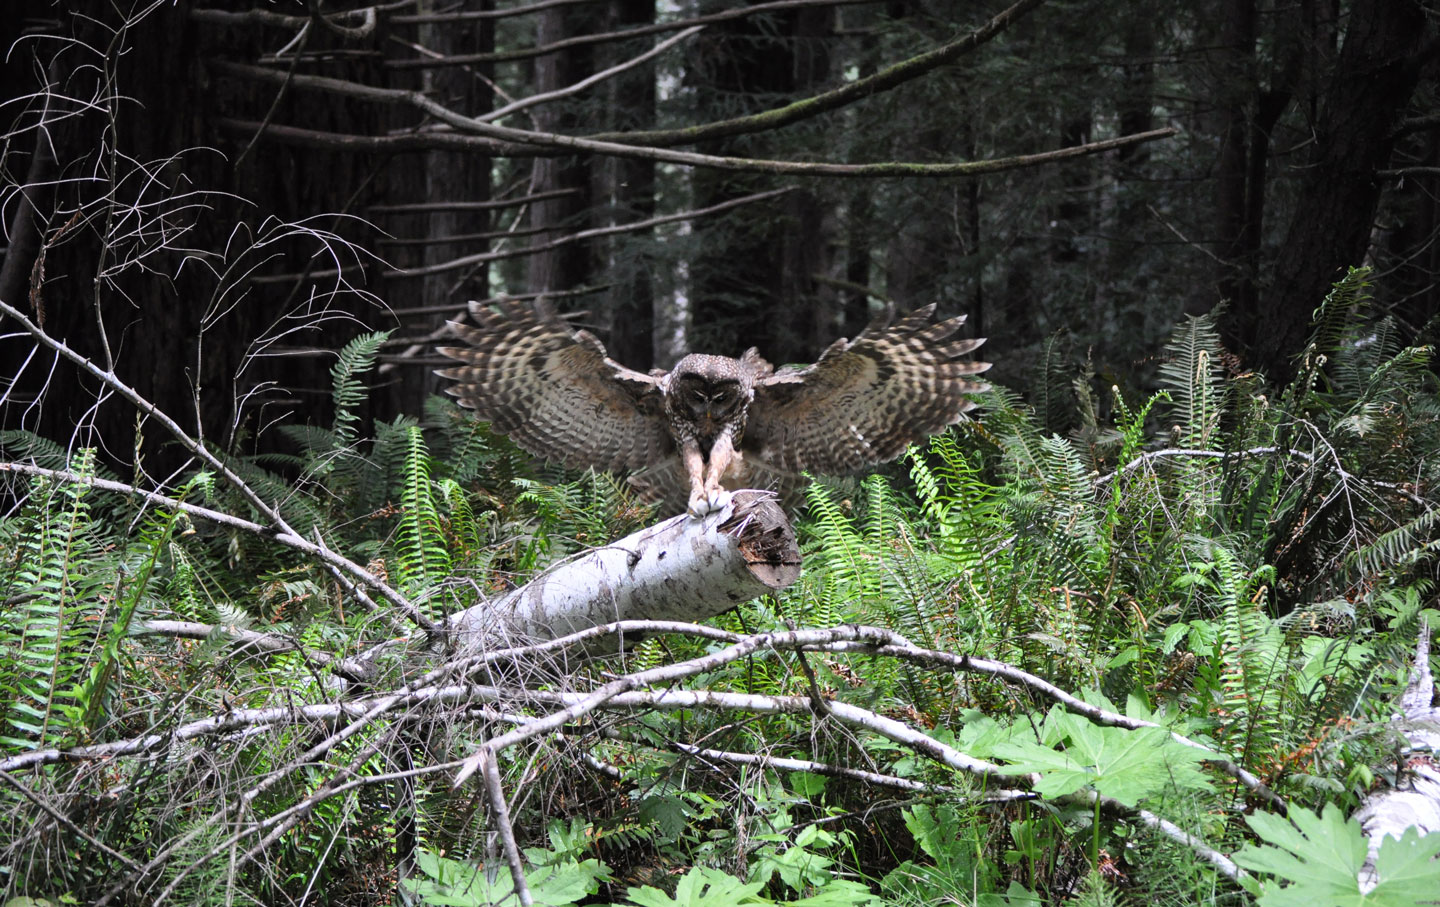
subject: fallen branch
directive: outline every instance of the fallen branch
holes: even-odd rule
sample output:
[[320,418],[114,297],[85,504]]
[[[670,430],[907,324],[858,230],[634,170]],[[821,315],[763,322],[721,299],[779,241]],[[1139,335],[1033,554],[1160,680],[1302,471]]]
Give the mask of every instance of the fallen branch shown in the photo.
[[410,628],[392,618],[374,604],[350,578],[379,592],[393,604],[400,604],[407,613],[419,613],[410,602],[363,567],[333,552],[326,546],[308,540],[287,527],[273,528],[224,512],[172,499],[164,494],[119,482],[62,470],[54,470],[26,463],[0,462],[0,473],[12,473],[46,478],[100,489],[140,498],[153,505],[184,513],[191,517],[251,533],[307,554],[335,572],[334,577],[371,610],[389,622],[394,629],[407,634]]
[[[680,515],[550,568],[520,588],[495,601],[479,604],[453,615],[448,622],[461,653],[479,652],[500,642],[546,640],[617,621],[650,620],[701,621],[764,594],[790,586],[800,575],[800,556],[794,533],[781,508],[767,492],[741,492],[721,511],[700,521]],[[591,652],[613,651],[638,637],[604,636],[590,647]]]
[[[393,720],[400,710],[412,717],[414,707],[467,706],[498,702],[552,708],[548,715],[503,718],[519,726],[488,741],[460,766],[459,778],[476,769],[489,769],[500,752],[527,740],[559,733],[564,726],[595,710],[710,709],[766,714],[808,714],[818,721],[832,720],[879,735],[917,754],[965,774],[986,787],[986,800],[1034,799],[1035,775],[1014,775],[1001,766],[975,758],[903,722],[850,703],[829,700],[820,714],[812,695],[765,695],[677,689],[668,685],[750,656],[779,657],[789,651],[841,651],[859,645],[880,656],[920,651],[889,630],[852,626],[788,631],[747,636],[692,625],[636,622],[587,629],[563,638],[452,661],[392,693],[345,702],[232,711],[170,730],[116,743],[34,752],[0,761],[0,771],[12,772],[51,762],[105,759],[164,749],[178,741],[263,727],[350,721],[291,762],[310,765],[378,719]],[[583,644],[599,636],[620,636],[627,631],[680,632],[732,643],[727,647],[686,661],[629,674],[590,692],[540,691],[441,681],[473,671],[477,665]],[[243,824],[221,843],[227,847],[250,835],[263,835],[262,845],[294,825],[323,800],[364,782],[343,769],[334,779],[285,813]],[[1243,875],[1227,857],[1164,818],[1102,798],[1099,805],[1109,813],[1135,817],[1159,833],[1187,846],[1231,879]],[[806,760],[776,760],[677,744],[678,749],[703,757],[830,773],[896,788],[917,790],[904,780]],[[288,774],[279,770],[242,795],[236,804],[245,805]],[[163,853],[131,875],[140,878],[164,861]],[[1082,793],[1060,800],[1095,804],[1095,795]],[[211,817],[211,824],[231,814],[228,808]],[[362,758],[381,745],[378,740],[362,750]],[[490,800],[498,807],[503,800],[491,792]],[[496,785],[487,770],[487,788]],[[173,844],[167,851],[183,845],[188,838]]]
[[[1134,730],[1152,727],[1165,727],[1155,722],[1133,718],[1092,705],[1039,677],[1003,662],[916,647],[897,636],[901,643],[865,647],[866,651],[894,657],[929,667],[942,666],[952,671],[993,676],[1027,687],[1062,705],[1067,711],[1084,716],[1097,724]],[[1170,730],[1171,738],[1180,744],[1209,753],[1203,762],[1235,779],[1240,784],[1278,808],[1283,814],[1289,806],[1256,776],[1234,762],[1217,753],[1213,748]],[[826,651],[846,651],[855,645],[843,643],[826,647]]]

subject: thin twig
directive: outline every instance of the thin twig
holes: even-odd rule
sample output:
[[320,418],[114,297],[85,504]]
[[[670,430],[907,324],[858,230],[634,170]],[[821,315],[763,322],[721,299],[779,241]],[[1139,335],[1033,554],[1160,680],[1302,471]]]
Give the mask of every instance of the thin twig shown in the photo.
[[405,279],[427,276],[490,262],[532,255],[570,244],[606,236],[646,230],[663,224],[693,220],[725,212],[734,208],[774,198],[794,190],[789,187],[736,198],[711,206],[624,224],[578,231],[545,243],[512,250],[478,253],[427,266],[386,272],[383,276],[390,279]]
[[614,77],[652,59],[677,44],[702,31],[705,26],[694,26],[658,44],[646,52],[563,88],[523,98],[476,118],[481,122],[491,122],[524,109],[577,94],[601,82]]
[[[449,55],[437,55],[427,60],[386,60],[385,67],[396,69],[425,69],[450,66],[465,66],[481,63],[511,62],[530,59],[568,49],[614,41],[621,41],[699,25],[713,24],[775,11],[818,6],[831,7],[844,5],[873,3],[879,0],[772,0],[772,2],[730,7],[719,12],[685,19],[662,22],[612,32],[584,34],[542,45],[510,51]],[[523,13],[543,8],[546,4],[542,3],[519,8]],[[477,18],[484,16],[484,12],[448,14],[454,16],[468,15]],[[434,22],[446,14],[436,14],[425,21]]]
[[551,190],[514,198],[483,201],[445,201],[420,203],[372,205],[366,209],[372,214],[403,214],[457,211],[481,211],[502,209],[521,206],[537,201],[569,196],[578,195],[581,190],[572,188]]
[[[1313,465],[1317,465],[1317,459],[1314,455],[1300,449],[1264,446],[1232,451],[1205,449],[1171,448],[1144,452],[1113,472],[1096,478],[1093,483],[1099,487],[1154,460],[1170,458],[1209,458],[1227,460],[1281,453],[1301,459]],[[1330,470],[1343,481],[1369,485],[1387,490],[1407,498],[1413,503],[1428,509],[1430,504],[1423,498],[1398,483],[1359,477],[1345,470],[1339,461],[1338,456],[1331,456],[1334,467]]]
[[139,864],[110,847],[101,840],[88,833],[77,825],[67,816],[31,790],[7,771],[0,771],[0,778],[13,786],[26,798],[47,814],[57,823],[70,831],[104,854],[132,869],[139,869]]
[[672,750],[701,758],[737,764],[804,772],[858,781],[874,786],[889,787],[910,792],[955,795],[956,789],[940,785],[928,784],[901,777],[810,760],[774,756],[767,754],[740,753],[701,747],[675,741],[668,744]]
[[[163,494],[138,488],[132,485],[61,470],[53,470],[30,464],[0,461],[0,471],[42,477],[142,498],[157,506],[183,512],[190,516],[251,533],[302,552],[378,591],[390,602],[430,623],[429,628],[419,620],[414,621],[428,632],[438,632],[440,628],[421,615],[414,605],[366,569],[322,545],[310,542],[289,528],[277,529],[220,511],[172,499]],[[365,596],[368,606],[384,617],[384,612]],[[342,580],[352,593],[360,588],[347,579]],[[386,617],[395,629],[406,631],[407,627]]]
[[1020,0],[973,31],[957,39],[821,94],[795,101],[778,108],[732,119],[679,129],[595,134],[588,138],[651,146],[691,145],[700,142],[770,130],[812,118],[903,85],[956,60],[989,42],[1036,9],[1045,0]]
[[481,749],[481,772],[493,812],[494,827],[501,840],[514,885],[514,889],[522,907],[531,907],[533,902],[526,879],[518,845],[514,835],[513,827],[498,768],[496,754],[487,747]]

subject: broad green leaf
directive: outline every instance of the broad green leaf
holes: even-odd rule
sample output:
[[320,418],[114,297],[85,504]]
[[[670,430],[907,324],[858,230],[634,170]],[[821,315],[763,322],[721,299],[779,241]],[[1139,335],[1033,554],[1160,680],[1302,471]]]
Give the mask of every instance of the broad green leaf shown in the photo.
[[1418,829],[1411,827],[1398,839],[1388,836],[1382,841],[1375,863],[1375,870],[1378,884],[1370,893],[1367,903],[1380,904],[1423,903],[1440,903],[1440,863],[1436,859],[1440,854],[1440,834],[1421,835]]
[[1017,881],[1012,880],[1004,894],[992,893],[981,894],[977,902],[978,907],[1042,907],[1044,901],[1041,896],[1026,888]]
[[1036,792],[1048,798],[1064,796],[1075,792],[1098,779],[1098,774],[1084,766],[1064,752],[1060,752],[1031,741],[1018,741],[996,745],[993,754],[1008,761],[1005,771],[1010,774],[1039,773],[1041,777],[1035,788]]
[[1277,877],[1263,885],[1259,903],[1265,907],[1406,907],[1426,903],[1440,903],[1440,864],[1433,859],[1440,853],[1440,834],[1423,837],[1412,828],[1400,839],[1386,838],[1381,845],[1376,863],[1377,886],[1367,894],[1360,891],[1359,874],[1367,854],[1367,843],[1359,822],[1346,818],[1338,806],[1327,803],[1321,815],[1294,806],[1290,811],[1291,821],[1269,814],[1257,814],[1246,819],[1265,845],[1247,845],[1233,857],[1240,866]]
[[627,889],[628,902],[639,907],[728,907],[748,903],[768,903],[764,898],[756,897],[764,886],[764,882],[746,883],[718,870],[707,867],[694,867],[679,880],[674,898],[651,886]]
[[[483,907],[513,897],[514,885],[508,868],[497,873],[493,883],[487,880],[484,867],[454,860],[421,849],[417,855],[417,865],[427,878],[405,880],[402,884],[426,904],[438,907]],[[600,880],[609,878],[609,870],[596,859],[581,861],[563,860],[553,864],[535,867],[526,872],[526,881],[535,904],[557,907],[576,903],[597,892]]]
[[860,907],[860,905],[877,905],[881,903],[881,899],[862,883],[848,880],[831,880],[814,895],[791,902],[786,902],[787,907]]
[[1064,752],[1023,740],[997,746],[994,754],[1012,763],[1005,769],[1011,773],[1040,772],[1041,778],[1035,790],[1048,798],[1070,794],[1089,784],[1101,794],[1131,807],[1171,785],[1186,789],[1207,789],[1210,783],[1195,767],[1205,757],[1203,752],[1176,742],[1164,728],[1123,729],[1098,726],[1079,716],[1053,710],[1046,722],[1046,738],[1069,741]]

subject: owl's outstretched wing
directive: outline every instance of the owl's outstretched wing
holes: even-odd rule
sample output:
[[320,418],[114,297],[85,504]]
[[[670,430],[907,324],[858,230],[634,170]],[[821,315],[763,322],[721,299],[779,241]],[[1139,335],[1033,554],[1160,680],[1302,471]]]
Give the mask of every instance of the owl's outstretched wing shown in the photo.
[[530,453],[575,467],[607,470],[640,469],[665,459],[674,449],[664,415],[657,378],[623,367],[607,357],[603,344],[589,332],[574,329],[545,307],[508,299],[492,307],[469,303],[475,327],[451,321],[452,331],[469,346],[439,348],[439,352],[461,363],[436,373],[457,383],[448,392]]
[[830,346],[813,366],[784,368],[757,383],[742,444],[777,469],[839,475],[854,473],[899,456],[909,444],[939,432],[958,421],[974,405],[965,395],[985,390],[987,385],[969,379],[989,368],[990,363],[959,360],[982,344],[983,339],[955,340],[950,338],[965,320],[963,316],[932,323],[933,303],[890,324],[875,322],[853,340],[840,340]]

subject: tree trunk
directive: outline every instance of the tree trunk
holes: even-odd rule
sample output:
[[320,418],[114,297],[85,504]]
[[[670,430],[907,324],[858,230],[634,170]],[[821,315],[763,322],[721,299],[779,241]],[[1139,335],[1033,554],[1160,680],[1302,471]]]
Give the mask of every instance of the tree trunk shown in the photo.
[[[1215,186],[1215,236],[1217,243],[1216,284],[1219,300],[1231,303],[1235,328],[1231,341],[1244,348],[1254,336],[1254,283],[1245,276],[1254,270],[1249,254],[1254,238],[1247,236],[1247,180],[1250,174],[1248,141],[1251,136],[1250,121],[1256,86],[1255,61],[1256,13],[1254,0],[1226,0],[1215,69],[1220,95],[1220,144]],[[1207,311],[1215,300],[1201,300],[1201,304]]]
[[[434,150],[423,153],[421,195],[413,201],[488,201],[491,196],[490,178],[491,160],[488,156],[447,150]],[[486,210],[437,210],[410,219],[424,223],[422,235],[435,241],[425,245],[420,265],[431,266],[479,251],[473,241],[445,240],[450,237],[491,232],[491,215]],[[494,80],[494,66],[482,64],[474,72],[458,67],[422,70],[423,91],[440,103],[480,116],[494,108],[494,92],[482,79]],[[454,304],[456,313],[464,313],[466,300],[488,298],[488,267],[482,264],[462,272],[442,272],[421,279],[419,306]],[[420,44],[442,54],[494,51],[494,20],[483,19],[475,23],[422,24],[418,28]],[[440,391],[442,381],[427,368],[421,380],[398,382],[397,389],[402,396],[393,404],[396,412],[423,413],[425,397]],[[432,331],[440,328],[448,316],[434,313],[422,322]],[[418,8],[422,12],[433,12],[444,4],[431,0]],[[484,0],[476,5],[482,10],[493,8],[493,0]]]
[[[535,193],[570,190],[566,195],[532,202],[529,223],[537,232],[531,241],[538,245],[584,228],[581,216],[588,206],[588,176],[583,162],[572,156],[559,157],[539,157],[534,160],[529,191]],[[582,285],[589,276],[589,256],[584,243],[569,243],[528,257],[528,288],[533,292],[564,290]],[[589,53],[585,48],[566,48],[539,57],[535,59],[533,92],[538,94],[563,88],[587,76],[591,68]],[[561,5],[537,13],[536,45],[548,45],[582,33],[579,24],[584,12],[577,12],[575,7]],[[535,128],[543,132],[566,133],[576,131],[575,119],[566,112],[563,104],[550,103],[533,107]]]
[[[775,362],[810,361],[835,330],[832,308],[817,307],[816,271],[826,268],[821,203],[806,189],[771,201],[747,206],[741,222],[695,224],[702,243],[690,266],[691,330],[694,349],[734,356],[753,344]],[[748,112],[774,106],[774,99],[814,91],[828,79],[829,61],[819,37],[833,29],[833,8],[819,12],[772,14],[768,19],[750,18],[717,24],[698,37],[694,57],[687,71],[703,116],[733,115],[736,98],[743,98],[751,108]],[[691,177],[695,206],[708,206],[775,187],[769,177],[701,169]],[[787,156],[775,148],[773,138],[752,136],[706,143],[697,149],[712,154],[750,156]]]
[[[1150,221],[1145,185],[1152,149],[1142,144],[1118,151],[1114,171],[1114,203],[1103,208],[1110,221],[1104,230],[1115,238],[1107,244],[1101,283],[1108,291],[1097,301],[1097,326],[1107,332],[1127,332],[1136,336],[1147,336],[1151,331],[1146,323],[1153,318],[1170,318],[1174,314],[1150,303],[1152,279],[1144,265],[1147,245],[1139,240],[1132,226]],[[1125,56],[1130,62],[1122,67],[1122,88],[1115,105],[1121,134],[1135,134],[1155,128],[1156,52],[1156,24],[1150,16],[1132,16],[1125,30]]]
[[1285,382],[1293,372],[1292,357],[1302,349],[1312,313],[1347,267],[1361,264],[1366,256],[1381,186],[1376,175],[1390,160],[1397,128],[1418,81],[1422,47],[1428,36],[1425,11],[1411,0],[1374,0],[1353,6],[1339,61],[1332,75],[1315,132],[1315,150],[1281,251],[1268,304],[1260,310],[1252,362],[1274,380]]
[[[613,358],[631,368],[646,372],[654,363],[656,306],[667,303],[658,301],[652,276],[654,259],[647,253],[655,241],[653,229],[612,237],[601,246],[597,270],[609,286],[606,309],[607,348]],[[656,215],[655,163],[646,159],[608,158],[596,162],[596,196],[602,205],[607,226],[646,220]],[[655,65],[642,66],[609,80],[604,130],[614,132],[652,129],[655,125],[656,95]],[[655,17],[655,4],[646,0],[610,0],[607,32],[652,23]],[[603,66],[618,64],[634,50],[630,45],[621,42]]]

